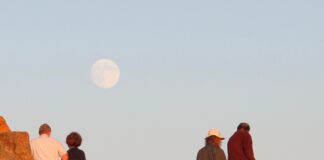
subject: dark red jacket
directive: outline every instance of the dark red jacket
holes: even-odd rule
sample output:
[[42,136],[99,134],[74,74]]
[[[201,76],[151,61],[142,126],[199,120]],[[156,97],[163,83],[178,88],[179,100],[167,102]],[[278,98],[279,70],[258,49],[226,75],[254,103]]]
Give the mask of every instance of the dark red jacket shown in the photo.
[[255,160],[253,151],[252,140],[251,135],[246,131],[236,131],[231,137],[228,142],[228,160]]

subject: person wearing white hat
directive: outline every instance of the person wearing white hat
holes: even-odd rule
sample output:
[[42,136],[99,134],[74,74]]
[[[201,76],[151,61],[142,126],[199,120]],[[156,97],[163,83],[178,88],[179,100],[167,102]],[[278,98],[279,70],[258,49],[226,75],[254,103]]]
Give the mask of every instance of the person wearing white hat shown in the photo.
[[225,138],[223,137],[218,129],[211,129],[210,131],[209,129],[208,135],[205,139],[205,146],[199,150],[198,154],[197,155],[196,160],[226,160],[226,157],[224,152],[222,148],[221,150],[221,143]]

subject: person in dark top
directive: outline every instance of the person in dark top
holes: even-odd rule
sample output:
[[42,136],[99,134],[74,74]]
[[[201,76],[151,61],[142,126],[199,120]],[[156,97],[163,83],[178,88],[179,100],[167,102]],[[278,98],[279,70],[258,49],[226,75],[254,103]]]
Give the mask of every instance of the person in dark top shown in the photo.
[[216,129],[212,129],[208,132],[208,136],[205,139],[205,146],[199,150],[198,154],[197,155],[196,160],[226,160],[226,157],[224,152],[221,148],[221,143],[224,139],[221,135],[219,131]]
[[82,138],[79,133],[75,132],[71,132],[66,138],[66,142],[69,148],[68,152],[68,156],[69,160],[86,160],[84,152],[78,148],[81,144],[82,142]]
[[251,136],[249,133],[250,129],[250,127],[248,123],[240,123],[238,127],[237,126],[237,131],[232,135],[228,142],[228,160],[255,160],[254,154],[253,151],[252,137]]

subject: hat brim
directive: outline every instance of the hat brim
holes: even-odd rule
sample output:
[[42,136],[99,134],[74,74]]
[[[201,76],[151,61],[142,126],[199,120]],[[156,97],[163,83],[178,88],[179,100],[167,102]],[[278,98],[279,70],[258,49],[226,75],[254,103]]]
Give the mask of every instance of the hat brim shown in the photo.
[[226,139],[223,137],[219,137],[215,135],[211,135],[206,137],[207,138],[213,136],[214,136],[222,140]]

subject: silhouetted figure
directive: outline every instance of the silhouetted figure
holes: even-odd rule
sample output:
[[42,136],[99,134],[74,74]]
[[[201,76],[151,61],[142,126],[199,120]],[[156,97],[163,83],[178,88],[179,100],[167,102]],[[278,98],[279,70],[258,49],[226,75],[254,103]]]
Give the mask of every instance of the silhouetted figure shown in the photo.
[[51,135],[51,128],[48,124],[44,123],[46,124],[42,124],[39,129],[39,133],[40,137],[37,138],[32,140],[30,144],[31,145],[31,149],[34,160],[58,160],[60,157],[61,159],[62,160],[68,160],[68,156],[66,151],[61,144],[61,143],[54,139],[50,137]]
[[251,135],[249,134],[250,128],[249,124],[247,123],[240,123],[238,127],[237,126],[237,131],[232,135],[228,142],[228,160],[255,160],[253,149],[253,144]]
[[224,152],[221,148],[221,143],[224,139],[218,129],[212,129],[208,132],[208,136],[205,139],[205,146],[199,150],[196,160],[226,160],[226,157]]
[[68,152],[69,160],[86,160],[85,153],[81,150],[78,148],[81,144],[82,142],[82,138],[79,133],[75,132],[73,132],[69,134],[66,139],[66,142],[69,148]]

